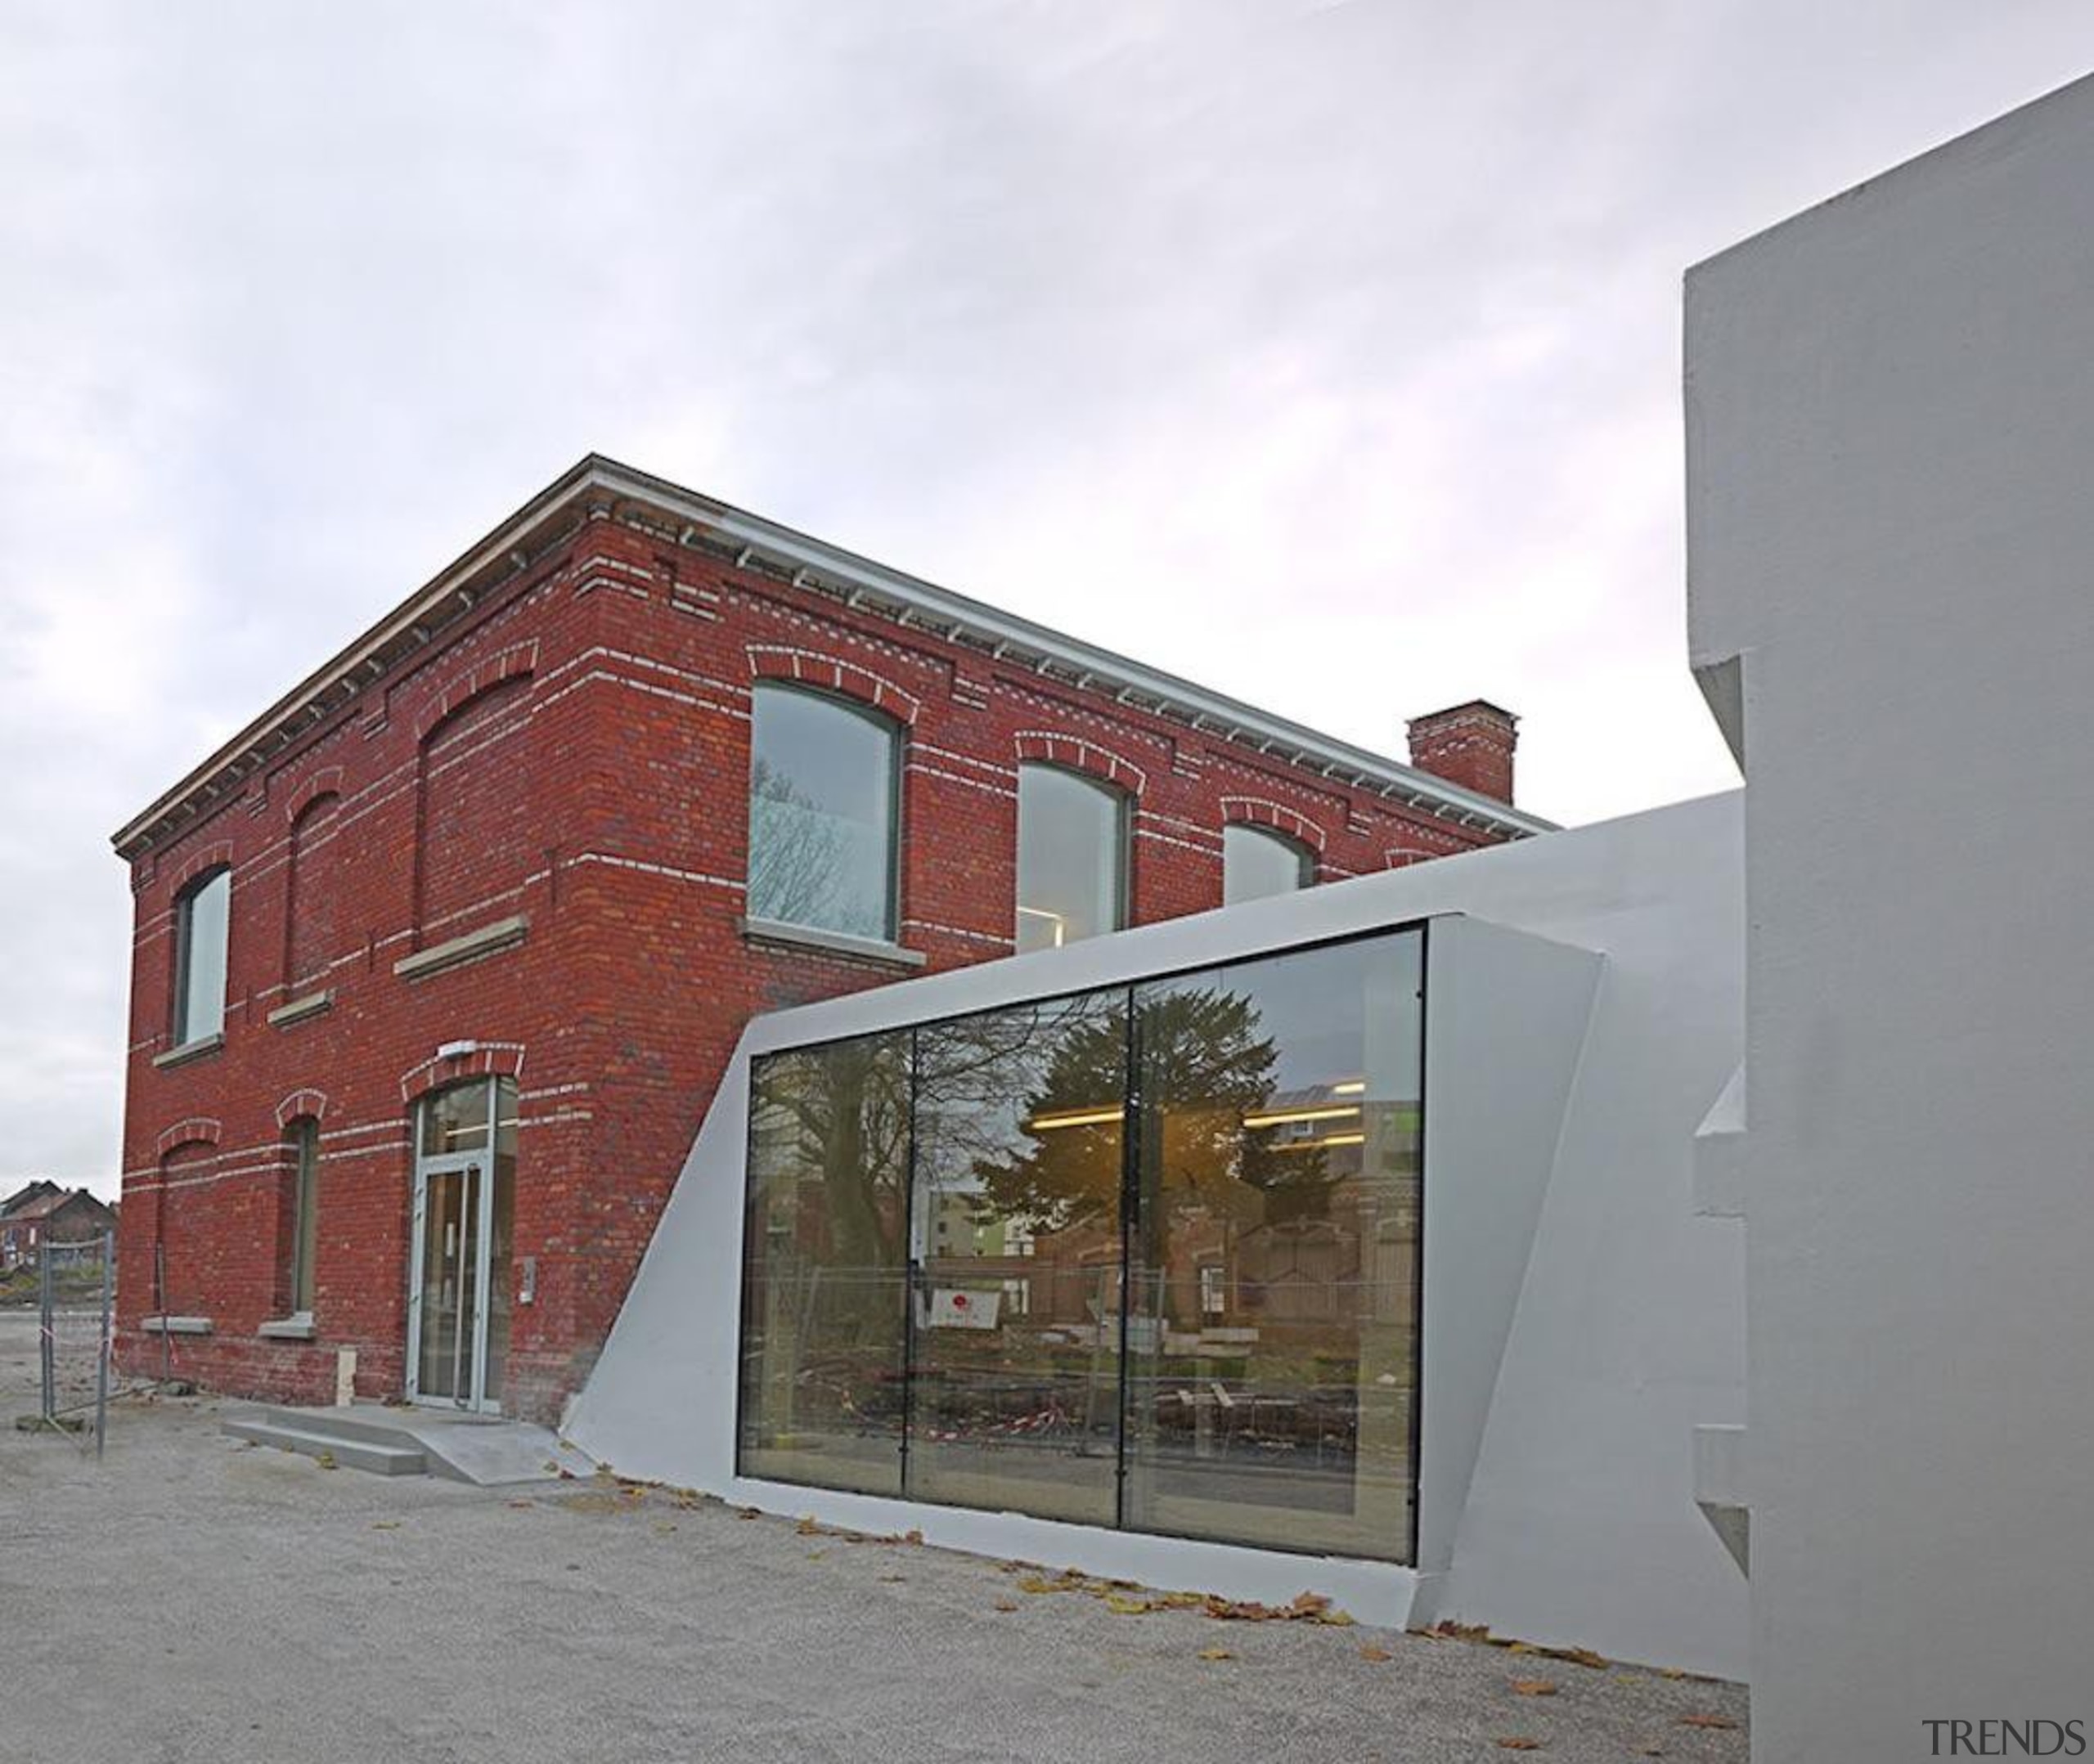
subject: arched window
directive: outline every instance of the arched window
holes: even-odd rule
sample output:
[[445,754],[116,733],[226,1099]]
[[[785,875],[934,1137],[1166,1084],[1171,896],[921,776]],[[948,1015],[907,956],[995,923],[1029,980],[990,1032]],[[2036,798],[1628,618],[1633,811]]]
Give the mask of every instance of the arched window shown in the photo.
[[223,1027],[227,987],[230,890],[230,869],[218,868],[188,885],[176,903],[176,960],[172,1034],[177,1048],[222,1032]]
[[784,685],[760,683],[755,686],[749,797],[748,913],[750,918],[884,941],[893,941],[896,927],[896,815],[899,740],[896,726],[883,716],[843,700]]
[[1316,860],[1310,848],[1268,828],[1233,822],[1224,827],[1224,904],[1228,904],[1295,891],[1313,885]]
[[1121,791],[1052,765],[1027,762],[1019,766],[1017,886],[1017,946],[1021,952],[1054,947],[1121,928],[1126,922],[1126,799]]

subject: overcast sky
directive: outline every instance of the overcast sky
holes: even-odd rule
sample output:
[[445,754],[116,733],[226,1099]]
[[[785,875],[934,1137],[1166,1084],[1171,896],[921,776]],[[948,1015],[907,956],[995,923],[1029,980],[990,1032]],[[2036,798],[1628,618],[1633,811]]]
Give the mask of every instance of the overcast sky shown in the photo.
[[0,3],[0,1191],[34,1173],[112,1187],[118,1158],[130,896],[106,835],[231,733],[582,453],[594,448],[1399,757],[1404,716],[1481,693],[1521,713],[1521,801],[1554,819],[1583,822],[1730,785],[1735,776],[1683,670],[1678,291],[1687,263],[2080,73],[2094,61],[2083,5],[1378,1],[1058,5],[964,0],[622,5]]

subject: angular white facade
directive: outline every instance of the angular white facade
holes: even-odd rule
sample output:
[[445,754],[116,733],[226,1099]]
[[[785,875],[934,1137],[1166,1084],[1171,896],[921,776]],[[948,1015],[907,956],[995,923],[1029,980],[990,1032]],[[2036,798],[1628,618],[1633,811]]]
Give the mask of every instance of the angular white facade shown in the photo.
[[[929,1542],[1239,1597],[1285,1600],[1305,1589],[1329,1595],[1364,1621],[1417,1624],[1449,1617],[1539,1641],[1736,1676],[1745,1669],[1746,1582],[1696,1502],[1696,1428],[1744,1419],[1741,1248],[1736,1224],[1696,1214],[1694,1138],[1736,1073],[1742,1047],[1741,799],[1732,795],[923,979],[758,1018],[744,1035],[603,1358],[568,1420],[570,1437],[618,1470],[708,1490],[734,1501],[878,1532],[919,1528]],[[1407,1564],[1305,1555],[838,1492],[736,1474],[751,1061],[766,1054],[1418,924],[1427,926],[1422,1293],[1415,1558]]]
[[[1748,1054],[1737,1135],[1710,1161],[1747,1232],[1750,1425],[1724,1474],[1751,1506],[1755,1757],[1789,1764],[1949,1757],[1962,1721],[1965,1755],[2076,1755],[2094,1739],[2094,1532],[2086,1516],[2094,1442],[2094,1313],[2087,1272],[2094,1237],[2094,878],[2090,821],[2094,714],[2094,83],[2080,82],[1756,237],[1693,272],[1686,301],[1690,630],[1696,668],[1747,778]],[[2078,1721],[2078,1744],[2027,1724]]]

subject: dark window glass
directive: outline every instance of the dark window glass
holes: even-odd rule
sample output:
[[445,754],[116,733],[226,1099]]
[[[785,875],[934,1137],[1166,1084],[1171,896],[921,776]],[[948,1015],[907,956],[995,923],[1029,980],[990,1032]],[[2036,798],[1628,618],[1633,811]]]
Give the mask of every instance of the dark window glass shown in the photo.
[[742,1474],[871,1492],[895,1493],[901,1489],[906,1308],[905,1209],[910,1154],[908,1036],[901,1033],[762,1057],[754,1063],[751,1106],[739,1425]]
[[1121,927],[1125,922],[1126,812],[1124,796],[1108,787],[1051,765],[1029,764],[1019,767],[1017,941],[1020,952],[1055,947]]
[[1000,1010],[919,1030],[913,1253],[919,1265],[907,1492],[927,1499],[1107,1524],[1115,1520],[1118,1434],[1123,1125],[1126,1079],[1126,992],[1112,992]]
[[291,1132],[294,1158],[289,1307],[292,1314],[309,1313],[312,1308],[318,1196],[319,1131],[317,1123],[308,1118],[295,1124]]
[[1233,823],[1224,828],[1224,904],[1228,904],[1299,891],[1313,884],[1314,873],[1314,855],[1303,845],[1262,827]]
[[221,869],[189,889],[179,900],[177,912],[177,950],[173,1040],[177,1046],[221,1032],[224,1021],[231,872]]
[[1413,1506],[1422,1080],[1422,935],[1411,931],[1298,953],[762,1058],[753,1063],[739,1439],[744,1474],[1307,1552],[1408,1560]]
[[1130,1299],[1126,1523],[1139,1528],[1346,1555],[1403,1560],[1410,1548],[1420,1172],[1422,938],[1409,932],[1215,970],[1137,988],[1135,1009],[1143,1132]]
[[887,720],[844,702],[793,689],[760,685],[755,689],[750,788],[748,909],[750,917],[888,941],[895,936],[895,839],[897,737]]

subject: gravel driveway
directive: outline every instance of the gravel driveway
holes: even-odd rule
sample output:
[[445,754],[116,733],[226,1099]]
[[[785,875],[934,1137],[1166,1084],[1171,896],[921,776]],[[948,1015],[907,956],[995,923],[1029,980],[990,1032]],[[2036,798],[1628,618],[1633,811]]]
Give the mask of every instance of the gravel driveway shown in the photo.
[[1482,1760],[1531,1749],[1554,1760],[1746,1761],[1746,1695],[1740,1687],[1332,1623],[1218,1621],[1195,1609],[1145,1609],[1140,1596],[899,1542],[856,1541],[664,1491],[579,1482],[501,1493],[424,1479],[379,1479],[222,1439],[209,1400],[128,1401],[116,1409],[102,1466],[65,1440],[17,1432],[12,1416],[34,1410],[34,1315],[0,1311],[0,1631],[7,1639],[9,1690],[0,1701],[0,1756],[117,1764],[290,1764],[306,1760],[499,1761],[864,1760],[926,1764],[947,1760]]

